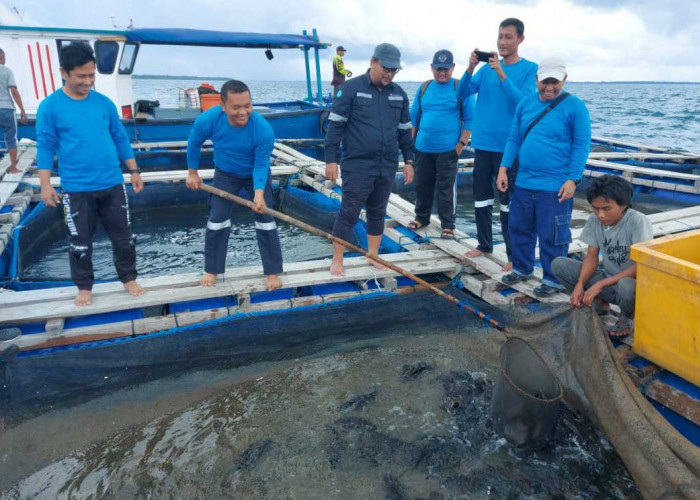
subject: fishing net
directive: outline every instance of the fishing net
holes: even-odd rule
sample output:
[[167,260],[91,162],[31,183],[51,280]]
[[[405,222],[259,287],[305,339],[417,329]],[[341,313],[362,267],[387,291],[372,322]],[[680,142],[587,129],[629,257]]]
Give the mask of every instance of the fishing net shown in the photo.
[[[426,292],[397,296],[379,293],[370,300],[352,300],[282,313],[251,314],[221,321],[204,329],[186,328],[157,335],[97,343],[79,349],[47,350],[34,356],[17,357],[0,366],[4,399],[1,412],[24,406],[26,412],[41,412],[88,392],[103,394],[96,404],[88,402],[80,417],[66,412],[63,424],[8,419],[0,448],[5,463],[0,489],[18,497],[45,495],[137,497],[146,496],[297,498],[380,498],[535,497],[597,498],[602,497],[699,498],[700,453],[653,409],[626,375],[596,315],[590,309],[537,305],[496,308],[457,294],[509,327],[519,346],[503,360],[501,356],[506,337],[481,320]],[[534,450],[508,446],[490,416],[501,364],[521,385],[529,383],[526,369],[516,375],[518,359],[530,358],[526,366],[537,364],[526,346],[531,346],[565,391],[558,425],[546,427],[550,446]],[[198,391],[185,406],[181,392],[174,398],[179,406],[165,405],[166,380],[193,369],[204,370],[190,385],[202,391],[216,382],[216,369],[248,366],[243,380],[213,395]],[[124,411],[124,394],[109,400],[107,390],[127,386],[144,400]],[[556,400],[546,384],[528,388],[527,394]],[[616,451],[589,425],[588,419],[604,432]],[[157,386],[137,390],[132,384],[149,380]],[[271,362],[280,362],[280,368],[256,368]],[[114,433],[115,421],[128,429]],[[31,396],[42,401],[32,407]]]

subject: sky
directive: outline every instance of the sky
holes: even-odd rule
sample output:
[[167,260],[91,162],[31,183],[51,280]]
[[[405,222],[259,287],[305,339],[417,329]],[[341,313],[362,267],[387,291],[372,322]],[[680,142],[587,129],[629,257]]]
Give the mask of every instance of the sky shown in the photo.
[[[135,27],[190,28],[235,31],[301,34],[302,30],[316,28],[322,41],[333,45],[320,53],[323,80],[331,79],[331,59],[338,44],[348,49],[344,59],[347,68],[357,73],[368,68],[374,45],[384,42],[394,43],[401,49],[403,70],[396,77],[395,81],[419,81],[430,78],[429,64],[435,51],[445,48],[453,51],[457,65],[455,77],[464,71],[471,49],[495,50],[499,22],[508,17],[517,17],[525,23],[525,40],[520,47],[520,55],[535,62],[549,56],[561,56],[566,62],[570,81],[669,81],[700,82],[700,53],[697,35],[700,31],[700,0],[434,0],[352,0],[348,1],[296,0],[200,0],[196,2],[177,0],[105,0],[89,2],[70,0],[5,0],[0,3],[0,24],[103,29],[121,29],[131,24]],[[201,77],[227,77],[252,80],[304,80],[304,61],[298,50],[274,51],[275,59],[268,61],[261,50],[217,49],[149,46],[142,48],[135,70],[136,74],[186,75]]]

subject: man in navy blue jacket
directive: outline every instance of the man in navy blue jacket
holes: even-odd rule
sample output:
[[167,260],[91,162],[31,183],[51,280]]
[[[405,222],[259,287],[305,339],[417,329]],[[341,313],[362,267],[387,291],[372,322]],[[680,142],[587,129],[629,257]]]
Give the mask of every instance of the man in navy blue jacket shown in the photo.
[[[408,97],[401,87],[391,82],[400,68],[400,50],[392,44],[384,43],[376,47],[370,62],[370,69],[363,75],[346,81],[334,100],[325,145],[326,177],[330,180],[338,179],[338,162],[341,164],[343,185],[341,208],[334,225],[333,235],[347,241],[363,207],[366,207],[368,243],[368,255],[377,257],[383,233],[386,208],[398,165],[398,152],[401,148],[405,163],[404,174],[406,185],[413,181],[413,154],[412,125],[409,114]],[[330,270],[332,275],[344,275],[343,262],[344,246],[334,242],[332,263]],[[370,259],[373,265],[381,269],[385,268]],[[340,152],[341,141],[343,145],[342,159]]]

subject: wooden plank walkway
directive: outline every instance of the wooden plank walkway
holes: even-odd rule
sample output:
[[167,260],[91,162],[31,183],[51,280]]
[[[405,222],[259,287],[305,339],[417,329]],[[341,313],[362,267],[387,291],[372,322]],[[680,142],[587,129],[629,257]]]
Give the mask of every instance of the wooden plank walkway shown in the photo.
[[[265,278],[261,267],[227,269],[224,280],[211,287],[202,287],[199,283],[199,273],[145,279],[139,280],[147,292],[141,297],[132,297],[125,291],[120,283],[97,284],[93,290],[93,304],[88,307],[74,306],[75,287],[0,294],[0,308],[2,312],[0,325],[13,323],[45,321],[54,318],[64,318],[215,297],[234,296],[245,296],[255,292],[265,291]],[[363,257],[347,258],[345,276],[332,276],[329,271],[329,260],[285,264],[285,272],[280,276],[284,288],[294,288],[317,284],[362,281],[398,276],[392,270],[378,270]],[[457,260],[437,250],[420,250],[382,256],[413,274],[444,273],[457,272],[461,266]]]
[[[502,283],[503,272],[502,267],[507,261],[504,245],[496,245],[492,254],[473,258],[466,257],[466,252],[476,247],[479,242],[459,230],[455,231],[456,240],[441,240],[440,235],[440,223],[438,217],[432,216],[430,225],[414,232],[420,236],[429,239],[432,245],[461,260],[473,269],[488,277],[468,273],[463,276],[462,281],[466,288],[483,298],[488,298],[490,302],[505,303],[522,302],[526,300],[523,295],[545,302],[559,302],[569,300],[566,294],[558,294],[545,298],[541,298],[534,295],[533,289],[541,283],[542,270],[535,267],[533,279],[509,286]],[[304,183],[325,195],[339,199],[340,195],[330,189],[336,184],[342,187],[342,175],[336,183],[321,180],[325,172],[325,164],[301,153],[286,145],[277,145],[275,153],[280,159],[295,165],[303,164],[305,173],[299,176]],[[671,211],[651,215],[655,236],[692,229],[700,227],[700,206]],[[413,204],[392,193],[387,209],[387,215],[393,220],[406,227],[414,218]],[[569,248],[569,254],[585,251],[588,246],[578,240],[583,228],[572,229],[573,241]],[[398,238],[388,230],[384,235],[400,243],[401,233]],[[507,294],[499,293],[509,288],[517,290],[520,294]],[[577,211],[573,216],[580,219],[588,219],[584,213]],[[694,178],[699,176],[688,174],[680,174],[680,178]],[[671,176],[678,173],[670,172]]]

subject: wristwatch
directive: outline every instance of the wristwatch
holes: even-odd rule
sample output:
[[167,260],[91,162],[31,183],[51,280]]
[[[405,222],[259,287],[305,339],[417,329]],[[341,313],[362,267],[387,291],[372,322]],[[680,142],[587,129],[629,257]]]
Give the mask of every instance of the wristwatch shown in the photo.
[[413,166],[414,162],[413,160],[405,160],[404,163],[405,165],[409,165]]
[[465,147],[467,146],[467,143],[462,140],[457,141]]
[[128,172],[131,174],[136,174],[134,173],[140,174],[141,172],[141,171],[138,167],[135,169],[128,169]]

